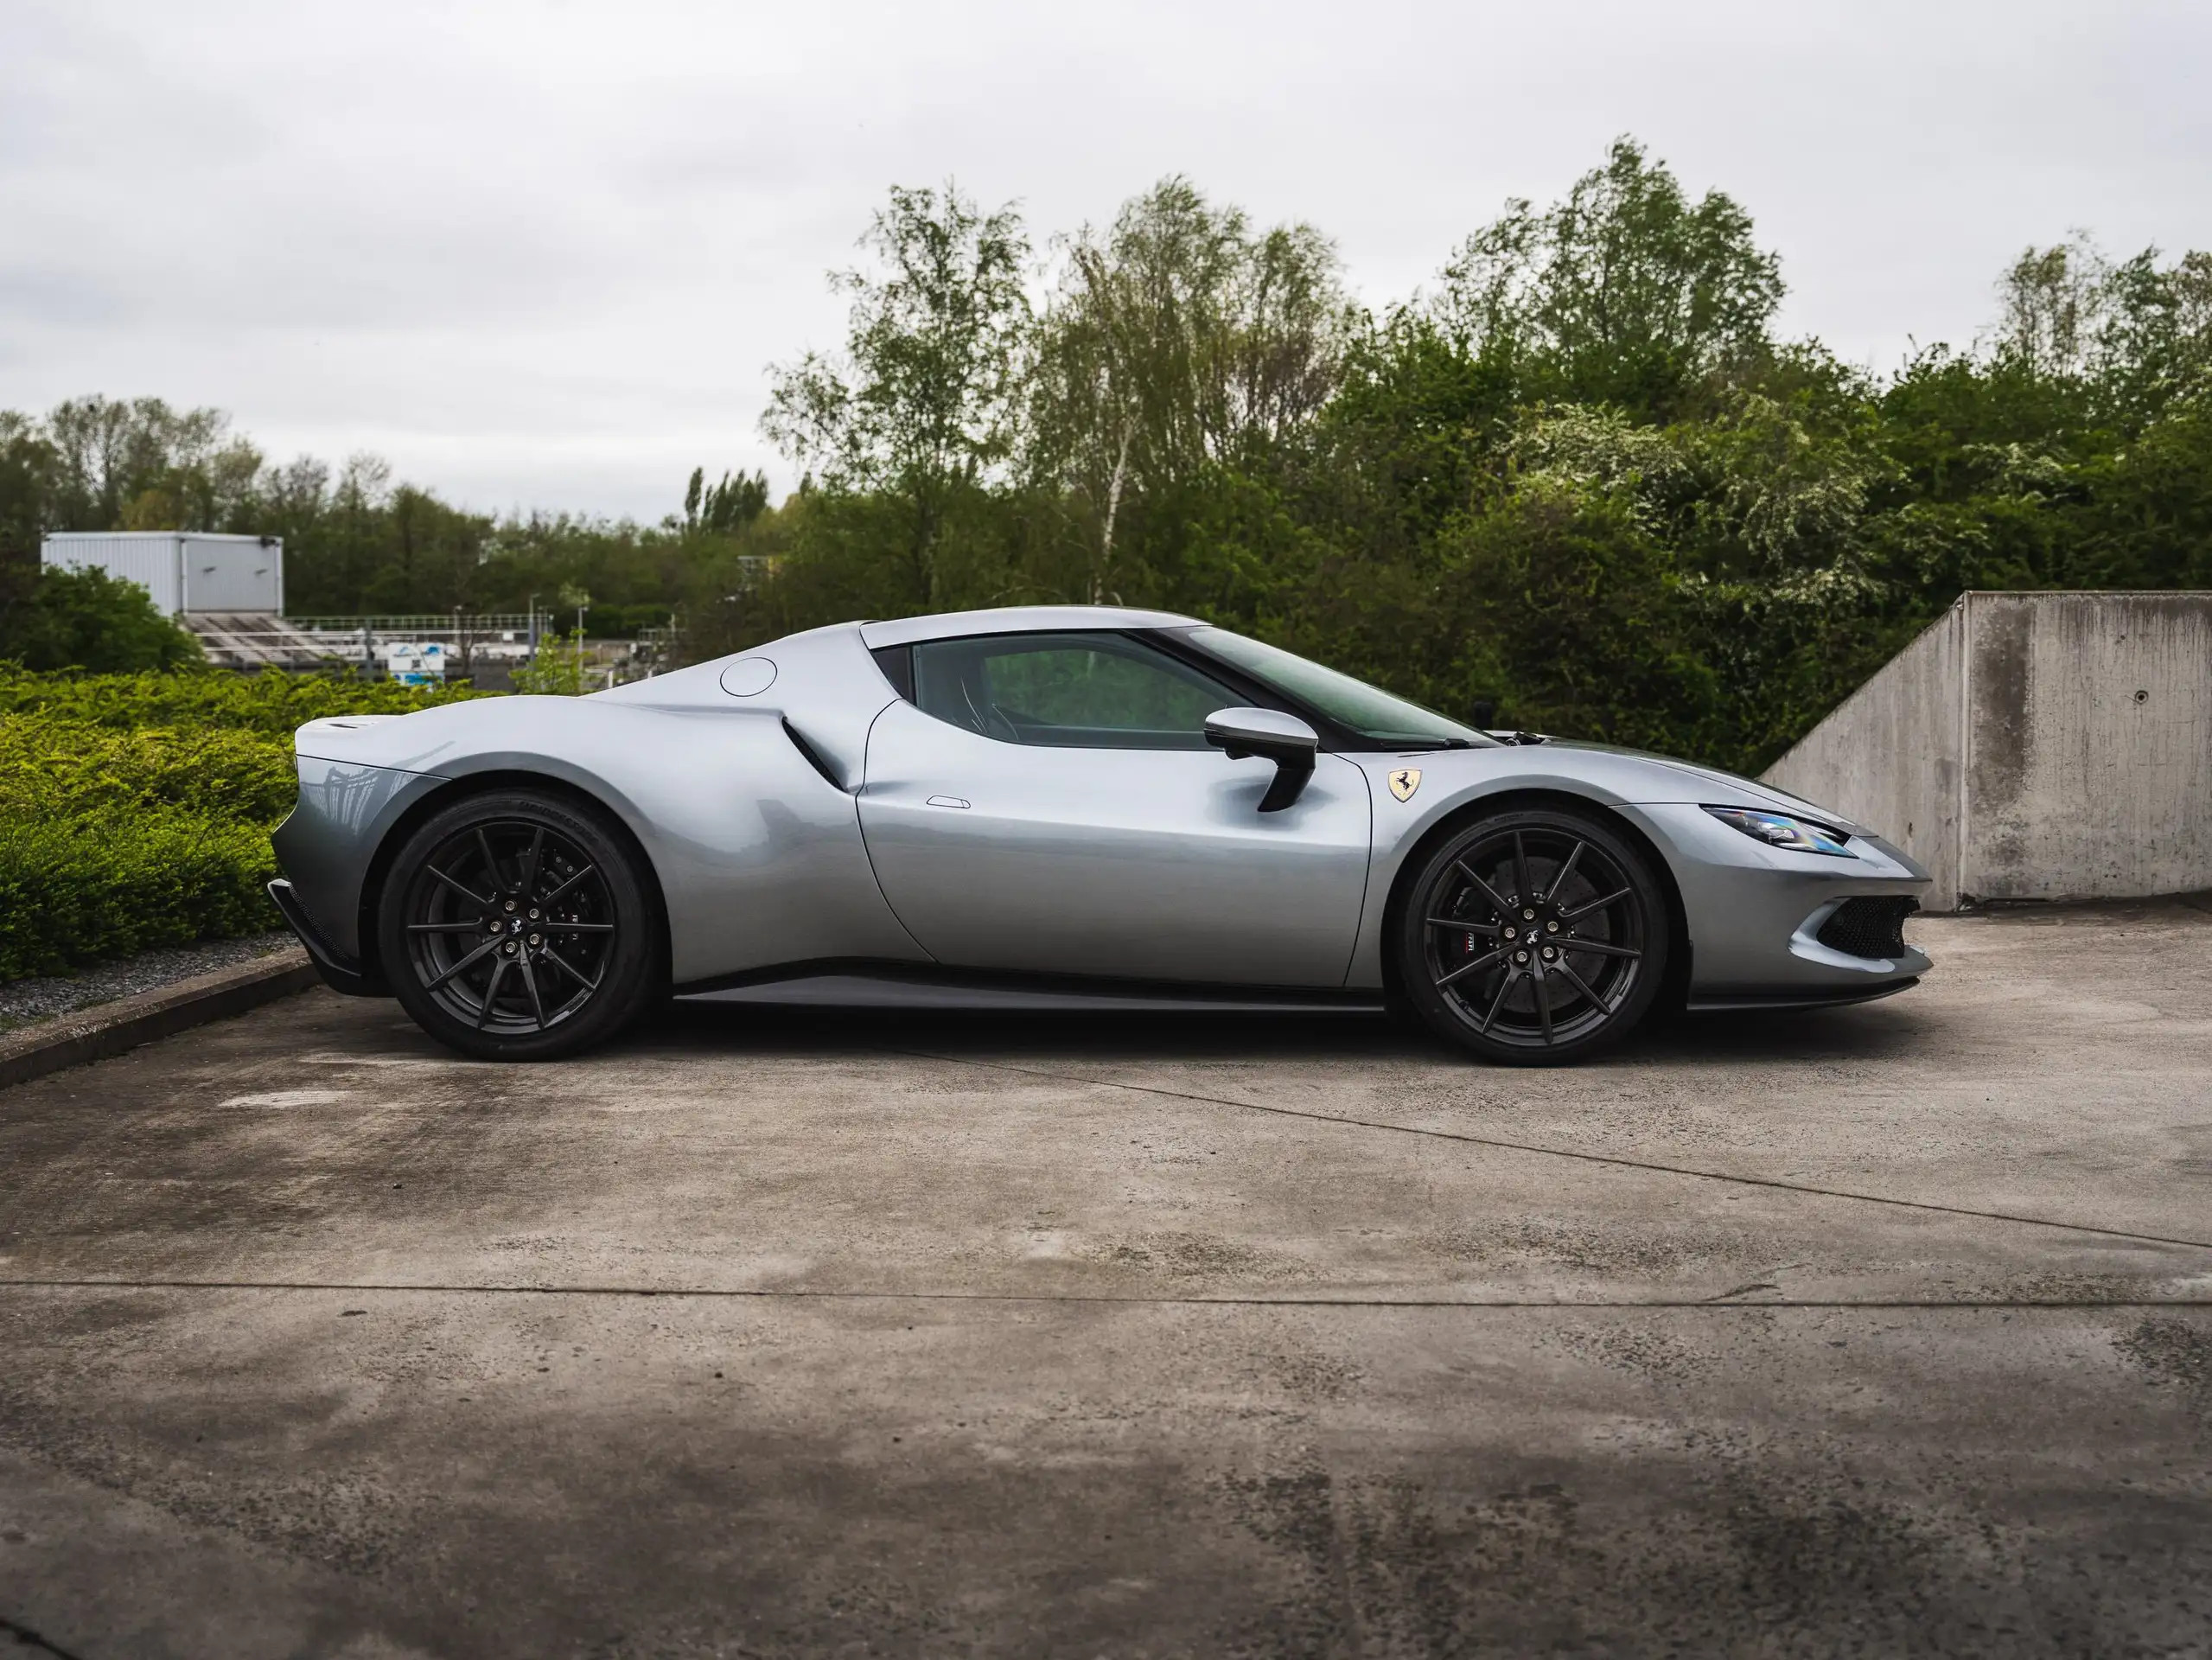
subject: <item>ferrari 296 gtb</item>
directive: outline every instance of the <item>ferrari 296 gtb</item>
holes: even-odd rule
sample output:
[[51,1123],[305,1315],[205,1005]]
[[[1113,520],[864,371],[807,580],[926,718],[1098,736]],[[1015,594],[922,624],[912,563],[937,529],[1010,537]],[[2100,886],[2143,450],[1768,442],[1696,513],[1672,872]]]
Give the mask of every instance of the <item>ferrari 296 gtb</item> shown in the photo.
[[430,1033],[469,1055],[519,1060],[562,1056],[615,1034],[655,999],[909,1006],[1334,1008],[1395,1006],[1480,1057],[1527,1064],[1584,1058],[1621,1039],[1659,1004],[1701,1010],[1852,1003],[1909,987],[1929,964],[1902,934],[1927,873],[1870,829],[1745,779],[1654,755],[1469,726],[1283,650],[1181,616],[1114,608],[1040,607],[838,625],[583,698],[483,698],[401,716],[327,718],[297,731],[298,805],[274,838],[284,875],[271,892],[332,986],[397,999]]

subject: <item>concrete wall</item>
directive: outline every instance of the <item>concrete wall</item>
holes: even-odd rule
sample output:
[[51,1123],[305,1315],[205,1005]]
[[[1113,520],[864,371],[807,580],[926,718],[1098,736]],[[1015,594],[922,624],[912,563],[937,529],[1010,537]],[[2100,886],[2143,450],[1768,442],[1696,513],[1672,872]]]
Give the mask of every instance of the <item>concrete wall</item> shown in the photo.
[[1927,865],[1935,879],[1928,908],[1944,910],[1973,900],[2129,897],[2212,888],[2212,593],[1968,593],[1769,770],[1766,780],[1880,830]]
[[1959,819],[1963,750],[1960,669],[1965,635],[1965,609],[1961,603],[1931,625],[1763,775],[1765,781],[1871,827],[1903,847],[1929,869],[1935,881],[1928,909],[1954,910],[1959,886]]

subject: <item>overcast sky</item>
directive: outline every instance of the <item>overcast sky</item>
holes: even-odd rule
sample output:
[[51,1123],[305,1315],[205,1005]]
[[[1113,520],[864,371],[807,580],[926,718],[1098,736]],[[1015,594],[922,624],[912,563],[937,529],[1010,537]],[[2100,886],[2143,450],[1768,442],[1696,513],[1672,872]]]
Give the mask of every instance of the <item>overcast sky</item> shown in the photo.
[[1302,217],[1336,238],[1359,296],[1380,305],[1429,281],[1454,244],[1517,195],[1550,201],[1627,131],[1672,164],[1692,192],[1721,187],[1749,208],[1790,286],[1785,325],[1885,369],[1916,340],[1967,342],[1990,316],[1994,276],[2023,246],[2088,227],[2113,252],[2212,246],[2212,14],[2203,0],[1870,3],[1412,0],[934,4],[566,3],[0,0],[0,407],[35,411],[87,392],[221,405],[275,457],[379,451],[405,477],[481,509],[546,507],[656,518],[675,506],[692,466],[785,468],[756,433],[768,364],[838,341],[843,305],[824,288],[889,184],[957,181],[988,205],[1018,199],[1040,246],[1175,170],[1265,222]]

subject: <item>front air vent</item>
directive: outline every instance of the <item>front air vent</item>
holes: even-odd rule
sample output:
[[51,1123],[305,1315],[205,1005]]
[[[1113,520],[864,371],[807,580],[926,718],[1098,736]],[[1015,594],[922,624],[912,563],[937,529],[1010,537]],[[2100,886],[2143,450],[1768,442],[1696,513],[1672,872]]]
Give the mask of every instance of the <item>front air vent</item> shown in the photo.
[[1918,910],[1918,900],[1910,897],[1868,897],[1846,899],[1822,925],[1816,936],[1820,943],[1846,954],[1872,960],[1895,960],[1907,949],[1902,929],[1906,917]]

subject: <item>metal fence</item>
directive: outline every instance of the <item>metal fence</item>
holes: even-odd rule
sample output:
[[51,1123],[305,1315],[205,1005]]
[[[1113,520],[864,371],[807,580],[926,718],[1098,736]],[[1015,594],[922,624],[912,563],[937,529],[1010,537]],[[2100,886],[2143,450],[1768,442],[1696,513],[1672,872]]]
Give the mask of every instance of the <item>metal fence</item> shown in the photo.
[[[367,674],[418,680],[465,676],[500,686],[558,633],[553,612],[477,613],[294,617],[268,615],[192,614],[182,620],[199,638],[211,664],[246,670],[271,667],[298,671],[345,667]],[[635,641],[561,642],[560,650],[577,653],[588,685],[612,685],[666,671],[681,663],[681,631],[673,625],[642,629]]]
[[[533,659],[541,642],[553,632],[551,615],[457,613],[437,614],[300,617],[282,619],[280,626],[321,665],[341,663],[369,674],[389,674],[409,680],[507,674]],[[309,667],[286,661],[284,667]]]
[[[313,632],[357,633],[365,627],[380,634],[406,634],[412,636],[439,632],[456,633],[466,631],[479,635],[517,631],[529,632],[533,620],[528,613],[487,614],[448,612],[426,614],[334,616],[290,616],[284,619],[296,629]],[[540,610],[534,620],[541,632],[553,632],[553,613]]]

